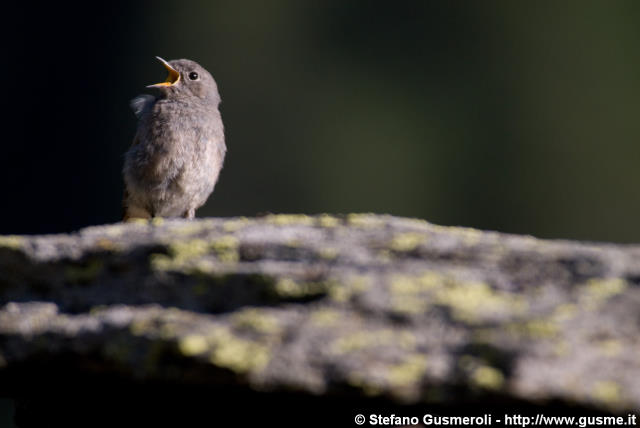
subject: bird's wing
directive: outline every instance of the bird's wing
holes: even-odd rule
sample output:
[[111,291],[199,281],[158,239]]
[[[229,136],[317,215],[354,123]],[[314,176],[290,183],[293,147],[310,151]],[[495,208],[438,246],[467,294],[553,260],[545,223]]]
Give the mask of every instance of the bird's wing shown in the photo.
[[123,193],[122,206],[122,216],[123,220],[127,220],[127,213],[129,204],[128,203],[129,196],[128,191],[125,184]]
[[156,97],[147,94],[143,94],[138,96],[131,100],[130,105],[136,116],[139,118],[147,111],[152,107],[156,100]]
[[[128,191],[126,181],[123,189],[122,208],[122,216],[125,221],[128,217],[127,212],[128,212],[129,204],[129,193]],[[139,143],[139,139],[137,135],[136,135],[133,140],[131,147],[132,148],[138,144]]]

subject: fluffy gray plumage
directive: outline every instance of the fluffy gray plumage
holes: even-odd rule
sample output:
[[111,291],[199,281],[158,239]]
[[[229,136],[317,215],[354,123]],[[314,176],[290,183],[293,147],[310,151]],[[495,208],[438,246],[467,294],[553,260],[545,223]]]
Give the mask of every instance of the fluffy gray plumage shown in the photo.
[[[123,198],[124,218],[177,217],[194,218],[196,209],[203,205],[213,190],[222,167],[226,151],[223,125],[218,107],[220,98],[215,80],[205,69],[193,61],[183,59],[170,61],[169,65],[180,73],[180,78],[174,85],[158,87],[160,94],[156,97],[145,94],[132,100],[131,106],[139,120],[133,144],[125,156],[124,169],[125,193]],[[190,79],[194,72],[198,74],[195,80]]]

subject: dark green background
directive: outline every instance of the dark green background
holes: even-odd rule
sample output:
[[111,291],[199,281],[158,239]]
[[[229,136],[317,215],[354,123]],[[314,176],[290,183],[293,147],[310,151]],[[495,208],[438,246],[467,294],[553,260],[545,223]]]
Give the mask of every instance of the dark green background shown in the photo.
[[85,10],[57,3],[46,6],[14,7],[5,14],[4,95],[6,136],[1,146],[0,177],[3,187],[0,233],[37,233],[66,231],[119,220],[122,158],[134,134],[135,120],[127,101],[166,76],[154,57],[195,59],[211,71],[218,82],[223,100],[221,107],[227,132],[228,158],[214,195],[197,216],[253,215],[260,212],[341,213],[360,211],[417,217],[445,225],[461,225],[548,237],[629,242],[640,241],[640,169],[640,2],[634,1],[352,1],[171,1],[88,3]]

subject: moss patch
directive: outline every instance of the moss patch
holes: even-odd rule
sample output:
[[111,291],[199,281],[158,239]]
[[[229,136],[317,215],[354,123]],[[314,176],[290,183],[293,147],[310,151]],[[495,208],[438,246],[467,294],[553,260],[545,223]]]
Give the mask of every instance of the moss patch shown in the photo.
[[602,402],[610,406],[613,406],[621,404],[621,388],[619,384],[613,381],[601,381],[595,383],[593,387],[592,394],[593,398],[598,401]]
[[326,228],[334,228],[340,225],[340,219],[337,218],[333,216],[327,214],[323,214],[317,217],[317,222],[319,226]]
[[233,263],[239,261],[239,256],[238,249],[239,243],[238,239],[231,235],[226,235],[211,242],[211,247],[220,261],[225,262]]
[[239,337],[225,327],[215,326],[205,333],[199,334],[190,334],[181,338],[177,338],[178,351],[186,357],[201,356],[205,358],[212,364],[232,371],[239,374],[244,374],[251,371],[261,370],[269,363],[270,357],[269,349],[266,345]]
[[317,251],[319,257],[323,259],[328,261],[333,260],[337,258],[339,253],[337,249],[330,247],[324,247],[320,249]]
[[449,281],[449,278],[441,274],[434,272],[426,272],[418,276],[400,275],[393,275],[390,279],[390,285],[392,293],[397,294],[416,294],[431,291],[443,286]]
[[234,327],[243,330],[249,330],[256,333],[269,335],[278,333],[282,330],[280,324],[275,316],[262,309],[254,308],[248,308],[235,313],[232,315],[231,320]]
[[347,217],[348,224],[354,226],[362,228],[376,228],[384,225],[384,221],[378,216],[371,214],[349,214]]
[[406,387],[418,384],[425,374],[427,366],[427,361],[424,355],[419,354],[415,354],[407,357],[403,363],[387,368],[386,378],[392,387]]
[[588,309],[594,309],[612,297],[622,293],[627,289],[628,284],[625,280],[618,278],[598,278],[590,280],[580,288],[581,293],[578,300]]
[[309,317],[309,321],[314,325],[318,327],[331,327],[336,325],[340,320],[342,316],[339,312],[333,309],[327,308],[322,308],[312,311]]
[[328,280],[326,281],[301,281],[290,278],[281,278],[276,281],[271,288],[273,294],[281,298],[290,299],[294,299],[309,298],[328,294],[332,288],[336,286],[334,282]]
[[359,331],[348,334],[338,338],[331,343],[329,348],[332,353],[338,355],[342,355],[377,347],[385,347],[387,346],[400,347],[404,349],[413,349],[415,346],[415,338],[412,333],[390,329],[379,329],[368,331]]
[[536,339],[549,339],[557,337],[559,333],[559,326],[551,319],[535,319],[533,320],[513,322],[506,325],[505,330],[516,337]]
[[426,237],[422,234],[418,233],[401,233],[394,236],[390,244],[391,249],[397,252],[409,252],[414,250],[421,244],[426,241]]
[[235,232],[245,227],[250,224],[249,218],[243,217],[236,217],[238,218],[233,218],[225,221],[223,225],[223,230],[228,233]]
[[473,322],[484,316],[497,314],[508,314],[514,311],[521,312],[526,308],[524,300],[520,297],[492,289],[488,284],[481,282],[454,282],[445,287],[441,288],[436,292],[435,296],[438,303],[446,305],[450,307],[455,318],[468,322]]
[[340,337],[333,342],[330,346],[332,352],[338,355],[347,354],[356,351],[377,346],[387,346],[392,344],[394,340],[394,332],[388,329],[387,330],[371,331],[364,331],[356,332]]
[[211,241],[207,241],[199,238],[173,242],[168,245],[168,254],[159,254],[155,253],[150,256],[150,263],[153,269],[161,271],[186,271],[207,274],[211,273],[215,270],[215,266],[212,260],[202,258],[210,254],[215,256],[218,261],[225,263],[234,263],[239,260],[238,245],[238,239],[231,235],[226,235]]
[[179,350],[183,355],[188,356],[192,356],[204,353],[210,348],[207,342],[206,337],[201,335],[191,334],[180,339],[178,343]]
[[209,355],[209,360],[212,364],[229,369],[239,374],[246,373],[252,371],[258,371],[264,369],[270,360],[270,355],[269,348],[262,344],[237,337],[224,328],[220,328],[209,339],[213,344],[213,349]]
[[344,303],[350,300],[355,295],[357,295],[367,290],[371,285],[371,280],[369,277],[362,275],[355,275],[348,277],[343,283],[335,283],[329,290],[329,295],[331,299],[337,302]]
[[473,372],[471,376],[471,380],[473,384],[484,389],[494,390],[498,390],[502,388],[505,380],[502,372],[495,368],[490,366],[482,365],[473,370]]
[[298,225],[311,226],[314,222],[314,218],[307,215],[297,214],[280,214],[276,215],[269,215],[264,218],[269,223],[274,224],[279,226],[294,225]]
[[440,305],[449,308],[454,318],[466,322],[476,322],[488,317],[492,317],[501,314],[509,315],[522,313],[526,308],[526,302],[522,297],[493,289],[485,282],[461,281],[449,276],[435,272],[427,271],[419,275],[394,275],[390,277],[391,305],[393,311],[406,314],[417,314],[425,311],[434,305]]
[[22,249],[25,241],[23,237],[15,235],[7,235],[5,236],[0,236],[0,248],[4,247],[5,248],[14,249],[12,250]]

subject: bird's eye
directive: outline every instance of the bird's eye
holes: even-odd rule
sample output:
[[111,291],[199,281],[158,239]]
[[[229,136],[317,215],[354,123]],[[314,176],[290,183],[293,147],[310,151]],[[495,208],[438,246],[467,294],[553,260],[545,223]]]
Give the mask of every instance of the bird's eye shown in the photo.
[[190,80],[197,80],[199,76],[198,73],[194,72],[190,72],[188,76]]

